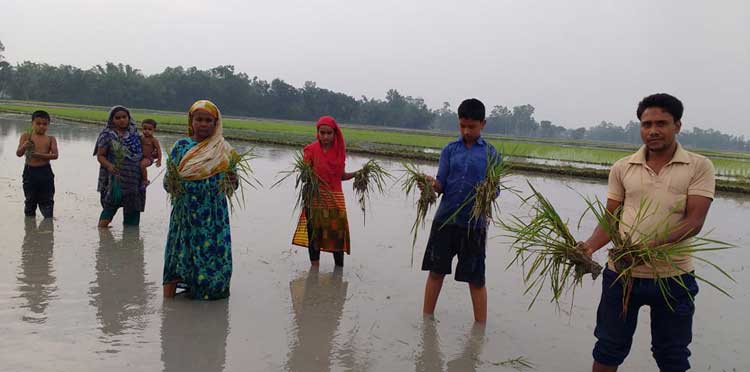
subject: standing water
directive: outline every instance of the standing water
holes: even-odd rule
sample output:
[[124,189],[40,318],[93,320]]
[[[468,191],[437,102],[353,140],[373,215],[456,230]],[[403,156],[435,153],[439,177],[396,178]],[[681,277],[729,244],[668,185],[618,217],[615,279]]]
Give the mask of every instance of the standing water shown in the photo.
[[[150,167],[152,180],[140,228],[122,228],[120,211],[109,230],[95,228],[100,210],[96,184],[98,165],[92,153],[98,127],[54,122],[48,133],[58,138],[61,159],[51,162],[56,175],[55,220],[24,219],[21,178],[23,159],[14,156],[19,137],[28,125],[27,119],[4,115],[0,120],[0,206],[4,212],[0,232],[0,371],[410,371],[513,371],[499,362],[523,356],[540,371],[581,371],[590,369],[595,314],[602,281],[587,280],[577,291],[572,311],[568,301],[559,308],[542,298],[527,312],[530,296],[523,296],[522,272],[516,267],[504,270],[512,256],[502,238],[490,238],[487,249],[488,323],[485,328],[474,326],[468,287],[447,277],[434,320],[423,320],[420,312],[426,274],[418,269],[430,228],[420,231],[415,252],[415,266],[410,268],[411,238],[409,229],[416,214],[411,200],[406,200],[397,184],[384,196],[373,196],[365,228],[349,182],[345,184],[352,239],[352,255],[346,257],[344,270],[334,270],[332,257],[323,253],[320,270],[311,270],[306,251],[289,245],[298,213],[292,210],[295,196],[292,181],[270,190],[278,171],[289,168],[295,148],[257,146],[258,158],[252,164],[263,187],[245,190],[246,206],[231,215],[234,266],[230,299],[212,302],[191,301],[181,297],[165,301],[161,295],[161,275],[170,208],[161,181],[160,168]],[[750,238],[748,197],[721,194],[713,203],[706,225],[714,238],[737,244],[739,248],[707,256],[734,275],[736,285],[700,265],[698,270],[727,289],[735,298],[727,298],[704,284],[697,299],[691,362],[695,371],[750,371],[747,311],[750,307],[749,272],[745,270],[750,254],[743,247]],[[575,225],[585,206],[577,193],[604,198],[607,186],[603,183],[533,176],[528,179]],[[651,356],[648,309],[643,307],[632,351],[621,371],[657,370]],[[516,197],[503,193],[500,202],[504,215],[521,213]],[[593,218],[585,218],[579,238],[585,238],[594,228]],[[352,155],[346,168],[351,172],[368,159]],[[177,137],[156,133],[165,148],[170,148]],[[513,176],[510,182],[525,191],[525,176]],[[389,170],[401,168],[397,161],[381,160]],[[603,249],[594,256],[602,263],[607,256]]]

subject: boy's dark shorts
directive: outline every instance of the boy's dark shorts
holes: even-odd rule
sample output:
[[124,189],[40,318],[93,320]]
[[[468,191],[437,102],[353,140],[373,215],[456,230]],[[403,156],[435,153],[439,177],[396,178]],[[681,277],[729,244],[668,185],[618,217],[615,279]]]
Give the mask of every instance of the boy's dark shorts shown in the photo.
[[433,222],[422,265],[422,270],[445,275],[451,274],[453,257],[457,255],[458,259],[455,276],[455,281],[467,282],[483,288],[485,282],[485,261],[486,229],[482,228],[478,229],[454,225],[446,225],[441,228],[442,222]]

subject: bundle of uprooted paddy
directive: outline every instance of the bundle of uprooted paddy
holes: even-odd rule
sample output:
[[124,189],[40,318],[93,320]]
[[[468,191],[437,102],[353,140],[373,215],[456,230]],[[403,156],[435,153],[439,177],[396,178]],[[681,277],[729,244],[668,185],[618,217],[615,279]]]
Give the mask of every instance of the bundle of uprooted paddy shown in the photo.
[[[589,208],[595,216],[600,226],[610,238],[613,246],[608,253],[610,259],[624,288],[623,295],[623,315],[627,312],[633,281],[633,269],[639,266],[644,265],[651,267],[666,263],[672,267],[673,271],[681,271],[675,262],[676,258],[689,257],[704,263],[720,272],[723,276],[734,281],[730,274],[717,265],[705,258],[696,255],[703,252],[717,251],[733,248],[732,244],[708,238],[710,232],[698,237],[690,237],[686,235],[675,242],[665,242],[675,226],[670,226],[665,219],[655,226],[663,226],[659,230],[644,234],[641,225],[659,209],[647,200],[642,200],[633,222],[628,225],[621,218],[622,208],[610,213],[601,201],[586,199]],[[668,307],[672,309],[670,298],[674,297],[670,291],[669,280],[675,281],[683,289],[688,290],[680,275],[667,277],[656,277],[655,280]],[[684,272],[707,284],[730,297],[729,293],[714,283],[694,273]]]
[[418,189],[420,189],[420,194],[416,204],[417,214],[411,230],[413,234],[411,264],[413,264],[414,247],[416,243],[419,228],[424,226],[427,213],[431,206],[435,204],[437,200],[437,194],[433,187],[433,185],[425,174],[416,165],[408,163],[403,163],[403,170],[404,174],[401,178],[402,180],[402,188],[407,196],[412,195]]
[[366,205],[369,200],[369,194],[376,191],[382,194],[384,192],[386,184],[386,179],[392,178],[391,174],[384,169],[381,165],[374,160],[371,159],[365,163],[361,169],[355,173],[353,184],[353,189],[358,199],[360,208],[363,213],[363,218],[366,218]]
[[[228,200],[230,206],[230,210],[234,210],[235,203],[233,199],[240,205],[244,207],[244,191],[245,185],[255,188],[260,182],[252,176],[254,172],[249,161],[258,157],[252,148],[240,153],[233,149],[230,153],[230,160],[228,169],[224,172],[224,176],[220,181],[218,185],[221,192],[225,194]],[[236,177],[236,185],[228,176],[233,173]],[[235,192],[239,189],[239,193]]]
[[572,289],[574,295],[576,287],[581,285],[584,275],[590,274],[595,280],[601,272],[602,267],[585,254],[579,247],[567,224],[547,199],[527,181],[533,194],[524,200],[526,205],[531,205],[531,219],[527,221],[517,216],[512,216],[507,220],[499,220],[499,224],[505,231],[502,236],[512,239],[511,249],[515,251],[515,255],[508,267],[519,263],[524,269],[525,294],[533,293],[534,297],[529,305],[530,309],[544,288],[548,286],[552,293],[552,301],[558,304],[566,290]]

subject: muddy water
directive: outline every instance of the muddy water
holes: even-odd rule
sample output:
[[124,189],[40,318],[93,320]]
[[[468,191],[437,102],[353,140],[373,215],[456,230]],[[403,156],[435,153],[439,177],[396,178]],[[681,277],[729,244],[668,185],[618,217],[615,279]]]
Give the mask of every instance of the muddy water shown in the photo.
[[[499,237],[488,242],[487,273],[490,319],[485,329],[474,327],[467,287],[448,278],[444,286],[435,320],[423,320],[420,313],[425,274],[411,265],[410,228],[415,212],[396,186],[385,196],[374,198],[365,228],[347,183],[346,189],[353,248],[343,270],[334,270],[331,255],[323,255],[320,270],[310,270],[306,253],[289,245],[296,217],[292,212],[293,184],[268,189],[280,169],[287,168],[293,154],[289,148],[257,147],[260,157],[253,164],[265,188],[246,191],[247,207],[232,214],[234,271],[230,299],[211,303],[161,299],[160,284],[169,208],[159,177],[149,189],[147,206],[139,229],[123,229],[119,214],[109,231],[94,228],[100,211],[95,187],[97,165],[91,153],[97,131],[90,126],[54,122],[49,133],[58,137],[61,155],[53,164],[57,189],[54,221],[25,219],[22,212],[21,161],[13,152],[27,119],[0,118],[0,208],[3,212],[0,236],[0,371],[138,371],[473,371],[513,371],[496,363],[523,355],[541,371],[579,371],[589,369],[596,307],[602,282],[587,282],[577,291],[572,313],[567,302],[560,311],[542,299],[528,312],[529,298],[523,296],[520,270],[503,270],[510,258],[507,247]],[[699,271],[722,284],[735,298],[729,299],[704,285],[697,299],[692,362],[695,371],[750,371],[748,312],[750,305],[748,254],[750,199],[723,195],[714,202],[707,223],[716,238],[737,243],[741,248],[709,256],[736,277],[738,284],[728,283],[706,268]],[[584,208],[575,192],[603,196],[606,185],[569,179],[529,177],[558,206],[561,214],[575,220]],[[649,310],[642,309],[633,349],[622,371],[657,370],[649,352]],[[500,203],[506,214],[519,211],[517,201],[505,196]],[[428,230],[420,231],[414,261],[420,262]],[[351,156],[347,168],[353,170],[366,159]],[[585,236],[593,226],[591,219],[584,221]],[[176,139],[161,135],[166,148]],[[384,165],[396,169],[399,163],[385,160]],[[511,180],[522,188],[525,176]],[[161,170],[150,167],[152,179]],[[602,262],[605,252],[596,254]]]

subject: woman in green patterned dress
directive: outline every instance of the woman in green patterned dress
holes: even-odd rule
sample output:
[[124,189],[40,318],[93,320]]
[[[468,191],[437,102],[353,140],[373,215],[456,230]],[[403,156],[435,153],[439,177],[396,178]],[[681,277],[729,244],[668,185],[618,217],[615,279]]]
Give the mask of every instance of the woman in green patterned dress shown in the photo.
[[238,185],[235,171],[230,168],[229,158],[232,148],[223,138],[220,111],[211,101],[201,100],[193,104],[189,111],[188,137],[179,139],[171,150],[164,185],[172,201],[169,231],[166,246],[163,277],[164,297],[173,297],[178,287],[185,288],[188,295],[193,299],[210,300],[228,297],[232,270],[231,239],[227,198],[220,185],[228,180],[235,189]]

